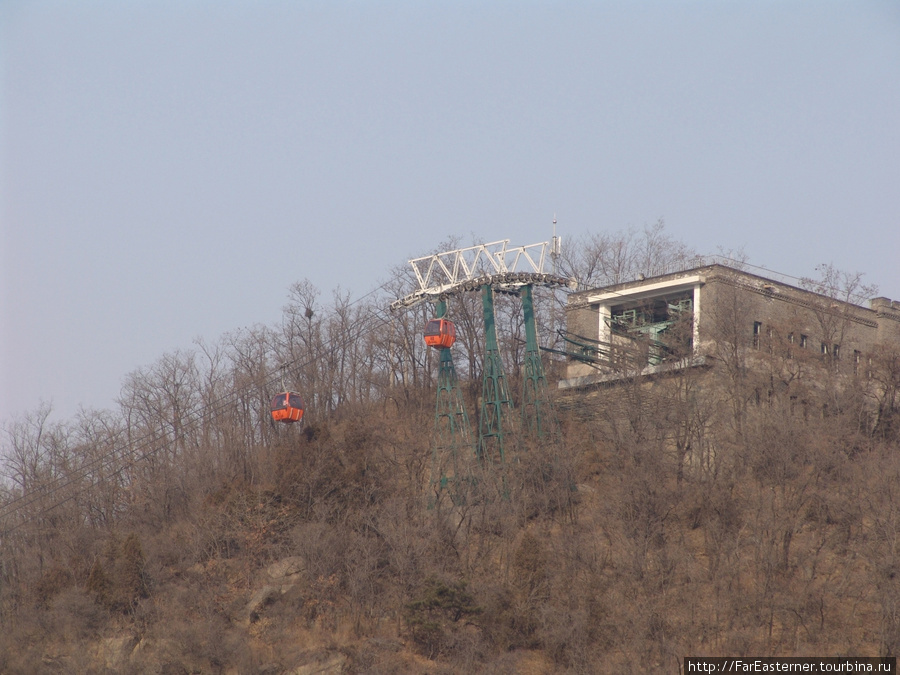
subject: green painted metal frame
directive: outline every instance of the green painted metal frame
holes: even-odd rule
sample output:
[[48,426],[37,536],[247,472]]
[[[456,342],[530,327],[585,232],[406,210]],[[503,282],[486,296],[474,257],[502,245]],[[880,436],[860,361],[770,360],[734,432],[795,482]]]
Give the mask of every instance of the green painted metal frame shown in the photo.
[[526,348],[523,383],[522,414],[523,429],[536,438],[543,438],[557,427],[556,420],[548,397],[546,379],[538,343],[533,298],[533,285],[525,285],[520,290],[526,339]]
[[[463,489],[460,483],[469,480],[469,470],[475,451],[471,427],[457,379],[451,348],[440,349],[433,441],[431,486],[435,491],[450,488],[454,492]],[[444,318],[447,309],[445,301],[436,302],[435,318]]]
[[485,284],[482,288],[482,297],[485,331],[486,348],[485,352],[477,455],[482,461],[503,463],[505,459],[503,412],[504,408],[511,410],[512,406],[497,340],[492,286]]

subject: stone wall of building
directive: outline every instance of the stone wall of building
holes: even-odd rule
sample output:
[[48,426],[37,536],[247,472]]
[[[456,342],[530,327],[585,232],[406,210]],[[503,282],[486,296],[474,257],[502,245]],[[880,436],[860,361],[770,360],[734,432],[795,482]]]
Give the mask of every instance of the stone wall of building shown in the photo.
[[720,342],[733,343],[739,349],[780,354],[788,358],[815,358],[838,372],[854,373],[883,342],[892,342],[900,347],[900,322],[889,320],[874,310],[787,285],[717,266],[707,272],[701,292],[700,339],[699,349],[704,353],[711,354],[721,350]]

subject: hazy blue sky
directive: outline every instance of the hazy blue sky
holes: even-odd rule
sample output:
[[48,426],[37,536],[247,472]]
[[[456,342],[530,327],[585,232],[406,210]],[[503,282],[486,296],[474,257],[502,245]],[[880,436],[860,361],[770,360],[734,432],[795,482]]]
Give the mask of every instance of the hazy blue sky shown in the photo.
[[795,276],[810,275],[821,261],[861,272],[887,296],[900,297],[900,2],[892,1],[418,2],[117,2],[7,1],[0,2],[0,383],[0,420],[36,407],[41,399],[52,400],[58,417],[70,417],[79,407],[111,408],[125,374],[175,349],[189,349],[197,335],[214,341],[226,331],[258,323],[276,325],[291,283],[307,277],[328,295],[338,284],[358,297],[385,281],[392,267],[431,249],[450,235],[525,244],[548,240],[554,212],[563,238],[666,220],[668,233],[703,252],[744,247],[752,262]]

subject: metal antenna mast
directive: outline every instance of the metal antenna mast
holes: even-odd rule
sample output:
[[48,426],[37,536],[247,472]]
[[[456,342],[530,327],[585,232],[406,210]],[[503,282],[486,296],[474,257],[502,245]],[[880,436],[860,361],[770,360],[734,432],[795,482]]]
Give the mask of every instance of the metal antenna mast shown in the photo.
[[561,254],[561,238],[556,235],[556,227],[557,221],[556,216],[554,213],[553,222],[553,234],[551,242],[550,255],[553,262],[553,274],[558,275],[558,260]]

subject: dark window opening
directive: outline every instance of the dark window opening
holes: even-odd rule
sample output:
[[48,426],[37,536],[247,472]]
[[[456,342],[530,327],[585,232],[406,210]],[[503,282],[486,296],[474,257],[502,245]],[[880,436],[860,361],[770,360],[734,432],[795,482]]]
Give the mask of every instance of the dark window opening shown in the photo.
[[653,365],[669,360],[678,359],[690,353],[693,348],[693,291],[683,291],[678,293],[612,306],[609,322],[612,344],[623,351],[632,352],[632,357]]

